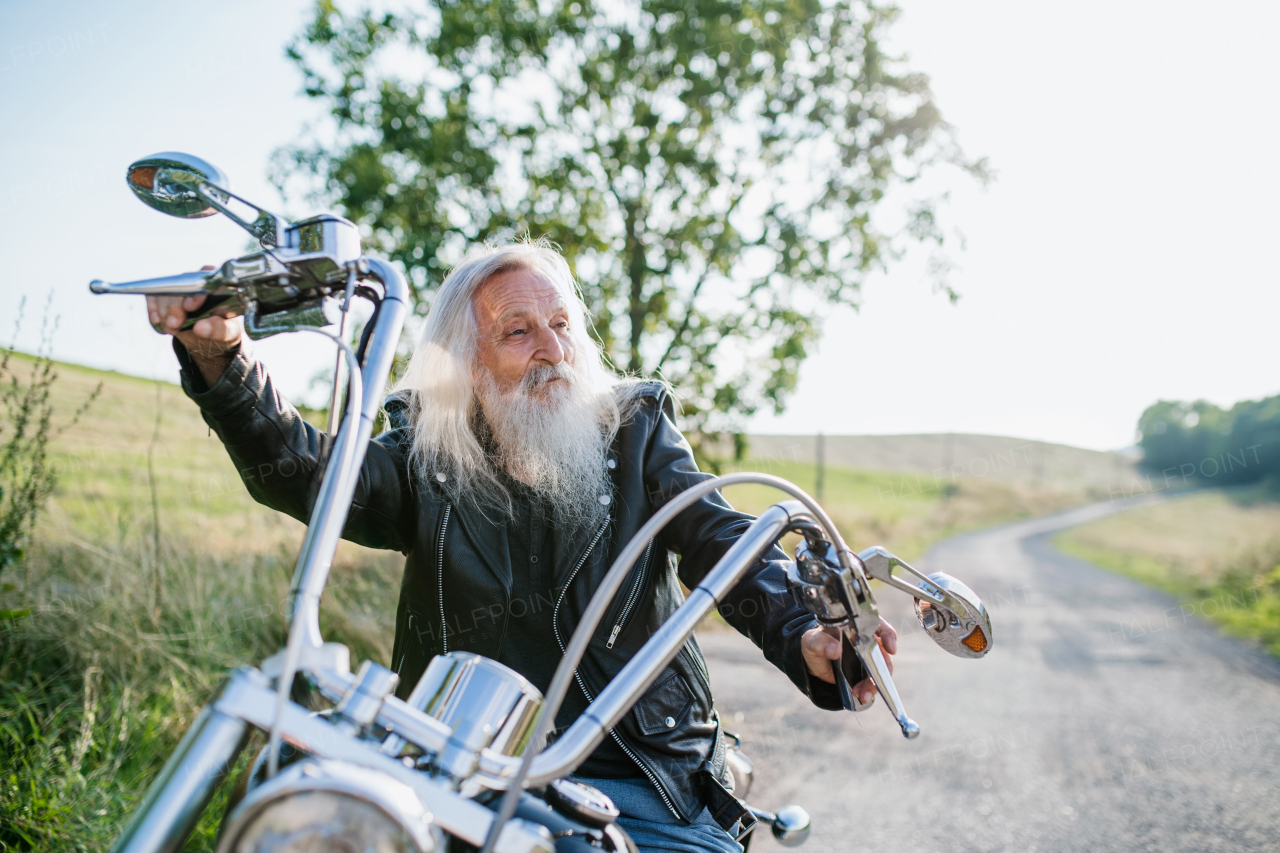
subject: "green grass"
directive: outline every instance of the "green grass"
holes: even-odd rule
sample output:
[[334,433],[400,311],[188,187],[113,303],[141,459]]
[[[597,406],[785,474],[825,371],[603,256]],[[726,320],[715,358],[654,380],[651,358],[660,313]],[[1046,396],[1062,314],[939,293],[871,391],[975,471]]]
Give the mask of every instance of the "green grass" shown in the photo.
[[1173,594],[1235,636],[1254,642],[1280,656],[1280,498],[1272,485],[1202,491],[1169,502],[1132,510],[1063,532],[1054,541],[1060,549]]
[[[257,505],[248,497],[222,447],[177,386],[61,364],[53,402],[65,418],[101,379],[106,390],[78,425],[61,436],[52,451],[61,481],[38,526],[27,560],[0,580],[0,609],[32,608],[30,617],[0,623],[0,850],[100,850],[108,846],[182,734],[234,664],[257,663],[280,647],[286,626],[281,610],[303,526]],[[916,559],[929,544],[950,533],[1047,511],[1089,499],[1082,489],[1031,488],[976,478],[941,484],[921,475],[827,469],[825,503],[852,546],[883,544],[908,559]],[[353,660],[373,659],[388,665],[402,558],[342,543],[321,610],[325,637],[351,645]],[[814,470],[810,465],[748,462],[742,466],[781,475],[814,492]],[[187,850],[210,850],[226,791],[207,810]],[[780,497],[764,489],[731,490],[729,498],[748,511],[759,511]]]
[[[925,474],[843,469],[826,467],[822,503],[848,544],[856,551],[879,543],[907,561],[918,559],[928,547],[943,538],[961,532],[1039,515],[1105,497],[1081,487],[1018,483],[975,477],[940,480]],[[761,471],[787,479],[816,497],[816,465],[806,463],[749,459],[725,469]],[[726,497],[737,507],[754,514],[787,496],[765,486],[737,486],[726,490]]]
[[[31,608],[28,618],[0,623],[0,850],[100,850],[108,847],[174,745],[233,665],[257,662],[280,648],[286,624],[281,612],[303,526],[253,504],[216,437],[210,437],[193,404],[174,386],[61,364],[53,398],[59,414],[68,414],[100,379],[107,388],[78,426],[59,437],[50,461],[61,475],[60,485],[41,519],[28,559],[0,579],[0,609]],[[322,616],[326,636],[350,645],[356,658],[388,662],[400,568],[396,555],[368,551],[344,542],[335,563]],[[221,806],[214,801],[187,849],[210,850]],[[149,471],[154,471],[159,524],[158,545]]]

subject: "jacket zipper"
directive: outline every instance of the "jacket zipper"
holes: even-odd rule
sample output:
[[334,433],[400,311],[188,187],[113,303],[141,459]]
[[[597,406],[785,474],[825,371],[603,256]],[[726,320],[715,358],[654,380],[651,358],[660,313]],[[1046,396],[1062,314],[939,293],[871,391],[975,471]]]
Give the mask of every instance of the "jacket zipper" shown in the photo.
[[[629,747],[615,730],[611,729],[609,734],[623,751],[637,766],[656,789],[667,808],[678,819],[684,819],[674,805],[668,793],[652,770]],[[558,611],[576,575],[586,561],[610,522],[606,521],[599,530],[567,580],[553,610],[553,631],[563,656],[566,650],[558,628]],[[576,667],[573,676],[590,704],[595,699],[584,683],[579,671]]]
[[625,602],[624,607],[613,628],[605,647],[611,649],[614,645],[621,631],[625,626],[630,613],[638,598],[644,579],[653,545],[653,540],[649,541],[643,556],[635,580]]
[[564,585],[553,610],[553,630],[563,655],[565,646],[561,639],[558,627],[558,611],[574,579],[603,535],[611,520],[606,520],[598,530],[580,559],[571,572]]
[[397,674],[403,671],[403,666],[405,658],[407,654],[407,647],[413,632],[413,621],[414,615],[410,613],[407,620],[407,628],[405,637],[399,662],[395,669]]
[[[626,755],[633,761],[655,788],[669,811],[679,819],[684,819],[675,807],[668,794],[658,778],[648,767],[628,746],[615,729],[611,729],[609,734]],[[575,671],[575,679],[587,698],[589,703],[594,701],[592,694],[586,687],[576,669]]]
[[443,586],[443,571],[444,541],[451,510],[451,503],[446,503],[443,514],[438,539],[438,580],[439,606],[442,623],[442,653],[448,653],[447,634],[447,623],[445,613]]

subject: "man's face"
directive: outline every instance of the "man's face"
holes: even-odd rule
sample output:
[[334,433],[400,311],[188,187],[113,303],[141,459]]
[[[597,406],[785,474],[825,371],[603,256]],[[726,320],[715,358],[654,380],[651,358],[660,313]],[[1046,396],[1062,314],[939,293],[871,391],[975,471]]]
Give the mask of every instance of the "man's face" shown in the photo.
[[[542,366],[572,365],[574,361],[573,341],[570,332],[568,307],[555,287],[536,271],[519,269],[498,274],[490,278],[478,288],[472,298],[472,308],[478,326],[480,367],[489,371],[503,391],[513,389],[532,369]],[[567,381],[553,374],[536,387],[529,389],[532,396],[542,398],[553,393]]]

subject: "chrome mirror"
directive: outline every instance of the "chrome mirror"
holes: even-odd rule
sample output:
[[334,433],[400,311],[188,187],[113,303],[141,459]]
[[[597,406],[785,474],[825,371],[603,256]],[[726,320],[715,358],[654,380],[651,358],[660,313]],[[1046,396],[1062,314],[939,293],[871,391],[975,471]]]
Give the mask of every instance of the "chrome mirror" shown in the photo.
[[916,597],[914,607],[917,617],[923,629],[939,646],[953,655],[969,658],[982,658],[991,647],[991,622],[985,606],[977,595],[964,584],[952,576],[939,572],[927,576],[932,585],[944,593],[945,606]]
[[[967,658],[981,658],[988,652],[993,642],[990,618],[982,601],[970,588],[952,576],[939,572],[927,576],[880,546],[872,546],[857,554],[868,576],[914,596],[916,615],[926,633],[943,649],[956,656]],[[900,568],[908,578],[894,574]]]
[[162,152],[136,161],[129,166],[126,178],[129,186],[136,196],[149,206],[164,213],[181,218],[203,218],[218,213],[220,209],[199,191],[201,185],[214,190],[222,196],[227,196],[228,178],[220,169],[199,158],[179,152]]
[[[230,192],[228,178],[221,170],[200,158],[180,152],[163,152],[139,160],[130,165],[126,177],[131,190],[145,203],[162,212],[182,218],[200,218],[222,212],[259,240],[263,247],[270,248],[283,246],[286,223],[283,219]],[[250,209],[247,215],[241,215],[229,207],[232,200]]]

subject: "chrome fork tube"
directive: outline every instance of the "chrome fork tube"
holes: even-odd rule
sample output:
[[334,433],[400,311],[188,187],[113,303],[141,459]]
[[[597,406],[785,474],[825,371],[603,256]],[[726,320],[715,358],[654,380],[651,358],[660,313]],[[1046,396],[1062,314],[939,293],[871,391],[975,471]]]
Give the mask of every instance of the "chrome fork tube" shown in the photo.
[[301,621],[304,643],[318,647],[323,643],[318,624],[318,604],[326,582],[334,553],[347,517],[364,457],[382,402],[382,397],[408,307],[408,289],[404,278],[390,263],[377,259],[362,259],[384,287],[384,298],[362,370],[362,395],[358,423],[345,422],[339,431],[331,452],[343,464],[327,472],[311,516],[303,551],[299,558],[292,587],[294,621]]
[[248,725],[242,720],[217,712],[211,704],[201,712],[150,787],[143,802],[113,848],[113,853],[172,853],[181,849],[216,789],[245,745]]
[[326,469],[298,559],[291,588],[291,619],[278,688],[278,710],[268,740],[268,777],[273,777],[278,769],[280,715],[286,703],[303,645],[319,648],[323,643],[318,620],[319,606],[335,552],[351,506],[359,475],[373,430],[407,310],[408,290],[404,277],[389,263],[376,259],[361,259],[375,278],[383,283],[384,294],[363,367],[352,358],[352,391],[359,385],[358,417],[346,417],[331,448],[331,459]]

